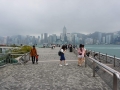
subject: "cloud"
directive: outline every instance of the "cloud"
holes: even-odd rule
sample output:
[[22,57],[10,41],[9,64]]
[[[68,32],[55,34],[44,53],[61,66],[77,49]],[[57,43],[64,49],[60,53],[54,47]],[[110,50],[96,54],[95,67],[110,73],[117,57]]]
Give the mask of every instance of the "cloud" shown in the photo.
[[5,36],[21,34],[22,35],[30,35],[34,34],[38,35],[45,32],[46,33],[52,34],[53,33],[61,33],[64,26],[65,25],[67,29],[67,32],[73,33],[71,32],[87,33],[96,32],[94,31],[109,32],[116,31],[120,30],[120,17],[119,19],[120,13],[120,0],[73,0],[0,0],[0,36],[5,35]]

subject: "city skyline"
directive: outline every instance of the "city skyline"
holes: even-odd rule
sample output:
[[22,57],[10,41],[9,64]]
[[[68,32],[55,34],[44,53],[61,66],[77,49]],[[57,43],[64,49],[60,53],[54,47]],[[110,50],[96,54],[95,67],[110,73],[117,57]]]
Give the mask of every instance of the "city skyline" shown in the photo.
[[110,32],[119,31],[120,29],[120,17],[119,19],[120,13],[120,0],[99,0],[101,1],[95,0],[9,0],[0,0],[0,36],[3,35],[1,36],[15,35],[32,35],[36,36],[41,33],[46,33],[53,34],[51,33],[59,34],[61,31],[64,25],[67,27],[67,32],[71,33],[74,32],[86,34],[96,32],[94,31],[98,31],[106,33]]
[[19,35],[4,37],[0,37],[0,44],[7,45],[15,44],[18,45],[25,44],[30,45],[39,44],[37,45],[41,44],[45,44],[43,43],[48,44],[71,44],[69,43],[76,45],[80,44],[80,43],[88,45],[91,44],[120,44],[120,31],[112,33],[107,33],[97,32],[91,33],[87,35],[86,35],[79,33],[71,33],[67,32],[67,29],[64,25],[63,29],[59,35],[53,34],[49,35],[48,33],[43,33],[36,37],[34,36],[27,35],[25,36]]
[[[21,34],[15,34],[17,35],[28,36],[35,36],[37,38],[38,36],[42,36],[40,35],[46,33],[49,35],[47,36],[55,34],[58,36],[62,33],[66,32],[66,34],[69,33],[78,33],[82,34],[87,35],[97,32],[103,33],[105,32],[97,31],[86,34],[78,32],[69,32],[65,25],[64,25],[60,32],[61,33],[53,33],[49,34],[49,32],[40,33],[36,35],[32,34],[25,34],[27,35]],[[120,30],[116,31],[108,32],[105,34],[110,33],[116,33],[120,31]],[[4,36],[0,35],[0,37],[5,37],[12,36],[12,35],[9,34],[9,35]],[[14,36],[15,36],[14,34],[13,37]],[[67,31],[64,31],[65,30]]]

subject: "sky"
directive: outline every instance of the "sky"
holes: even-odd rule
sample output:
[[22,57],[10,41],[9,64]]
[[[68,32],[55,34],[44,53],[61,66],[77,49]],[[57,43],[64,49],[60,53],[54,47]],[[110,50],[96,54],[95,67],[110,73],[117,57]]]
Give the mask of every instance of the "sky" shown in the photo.
[[96,31],[103,32],[110,32],[119,31],[120,29],[120,0],[0,0],[0,36],[22,35],[38,35],[38,36],[42,33],[54,34],[58,34],[62,33],[64,25],[66,28],[68,33],[76,32],[86,34],[92,33]]

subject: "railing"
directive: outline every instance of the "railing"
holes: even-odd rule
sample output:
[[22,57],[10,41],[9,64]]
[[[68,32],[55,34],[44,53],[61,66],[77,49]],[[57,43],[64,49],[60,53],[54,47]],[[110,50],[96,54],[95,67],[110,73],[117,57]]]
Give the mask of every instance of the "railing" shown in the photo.
[[[100,79],[104,79],[102,80],[105,81],[107,85],[111,88],[113,89],[111,90],[120,90],[120,73],[119,72],[115,70],[100,62],[96,60],[91,57],[86,56],[85,61],[85,67],[89,66],[93,71],[93,76],[94,78],[97,74],[98,75],[102,78]],[[79,55],[77,53],[77,49],[74,49],[73,52],[77,55],[75,56]],[[105,60],[110,61],[108,57],[106,57],[110,55],[108,55],[106,56],[105,54]],[[98,55],[99,59],[102,57],[100,55],[104,55],[99,53],[99,57]],[[92,56],[96,53],[91,53],[90,51],[90,53]]]
[[1,66],[3,66],[4,64],[4,66],[9,63],[14,64],[23,64],[27,63],[30,59],[30,56],[29,51],[28,53],[22,54],[17,54],[13,53],[5,54],[1,53],[0,56],[0,60],[1,58],[0,63],[2,63]]
[[23,64],[27,63],[30,59],[30,56],[29,51],[28,53],[22,54],[11,54],[12,56],[16,56],[16,55],[20,57],[17,58],[18,62],[18,63]]
[[[95,53],[99,54],[98,55],[99,61],[100,59],[102,63],[106,63],[111,64],[114,66],[112,67],[118,67],[119,70],[120,66],[120,58],[115,57],[115,55],[113,56],[107,55],[107,53],[105,54],[102,53],[89,50],[86,51],[91,53],[89,54],[92,56],[94,56]],[[118,68],[116,68],[116,69],[117,69]]]
[[95,77],[95,73],[97,73],[108,85],[110,87],[114,90],[120,90],[120,85],[119,87],[120,83],[120,73],[117,71],[113,69],[98,61],[90,57],[87,57],[86,55],[86,62],[85,60],[86,67],[88,64],[89,67],[93,69],[93,77]]

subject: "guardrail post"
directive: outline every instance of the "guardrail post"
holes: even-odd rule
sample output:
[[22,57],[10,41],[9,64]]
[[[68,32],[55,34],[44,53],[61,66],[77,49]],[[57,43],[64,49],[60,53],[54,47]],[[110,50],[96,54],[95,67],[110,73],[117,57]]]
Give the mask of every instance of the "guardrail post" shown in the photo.
[[117,90],[117,77],[115,73],[113,73],[113,90]]
[[76,58],[77,56],[77,50],[75,50]]
[[92,53],[92,56],[94,56],[95,52],[94,50]]
[[12,58],[14,57],[10,54],[9,58],[10,62],[8,63],[12,63]]
[[93,52],[92,54],[92,50],[90,50],[91,56],[92,56]]
[[93,60],[93,77],[95,77],[95,62]]
[[107,52],[106,54],[106,64],[107,62]]
[[100,51],[99,53],[99,62],[100,60]]
[[115,66],[115,54],[114,56],[114,68]]
[[24,61],[26,61],[26,52],[24,55]]
[[30,59],[30,52],[29,54],[29,61]]

